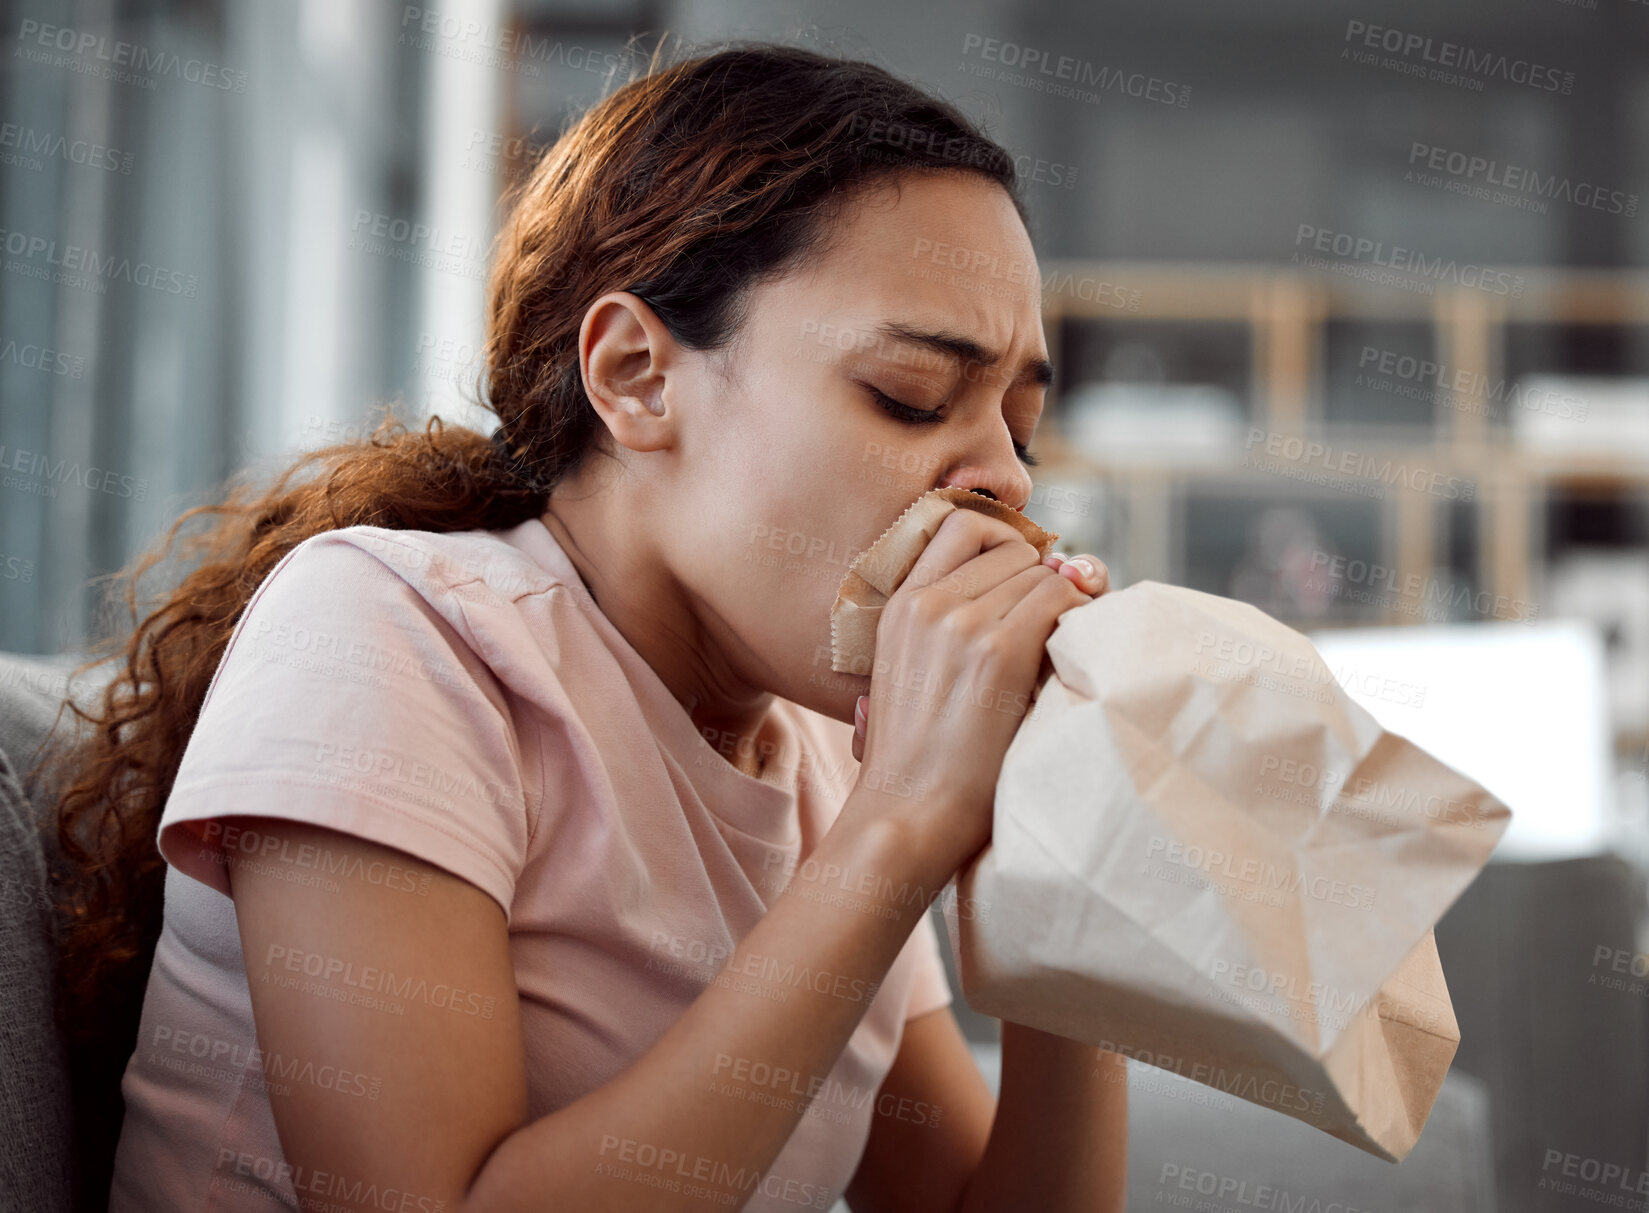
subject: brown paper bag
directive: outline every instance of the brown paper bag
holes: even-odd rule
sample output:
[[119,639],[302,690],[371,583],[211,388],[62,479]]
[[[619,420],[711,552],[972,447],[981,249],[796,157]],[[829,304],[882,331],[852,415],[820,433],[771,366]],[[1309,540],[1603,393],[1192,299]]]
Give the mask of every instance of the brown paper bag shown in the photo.
[[[1417,1140],[1460,1039],[1431,928],[1480,870],[1511,819],[1508,809],[1481,787],[1381,725],[1346,695],[1305,637],[1245,603],[1145,581],[1065,612],[1051,635],[1035,701],[1008,749],[996,789],[992,842],[960,873],[946,912],[965,997],[976,1010],[1123,1054],[1301,1119],[1380,1158],[1399,1161]],[[833,609],[834,669],[869,673],[875,650],[858,623],[885,603],[952,508],[1012,511],[975,494],[940,489],[923,496],[853,565]],[[1053,539],[1017,514],[1039,552]]]

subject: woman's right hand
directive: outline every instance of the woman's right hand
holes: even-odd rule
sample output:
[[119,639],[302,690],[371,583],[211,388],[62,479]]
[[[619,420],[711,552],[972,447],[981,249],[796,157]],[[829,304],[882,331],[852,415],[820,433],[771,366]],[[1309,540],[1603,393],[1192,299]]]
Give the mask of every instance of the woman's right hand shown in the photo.
[[946,865],[941,884],[989,841],[995,786],[1005,752],[1027,710],[1046,644],[1060,615],[1108,589],[1106,566],[1090,557],[1093,577],[1058,572],[1060,557],[1040,558],[1036,548],[1009,524],[972,509],[957,509],[945,517],[908,576],[890,597],[880,617],[864,737],[854,743],[862,764],[855,789],[882,793],[877,799],[917,828],[935,863]]

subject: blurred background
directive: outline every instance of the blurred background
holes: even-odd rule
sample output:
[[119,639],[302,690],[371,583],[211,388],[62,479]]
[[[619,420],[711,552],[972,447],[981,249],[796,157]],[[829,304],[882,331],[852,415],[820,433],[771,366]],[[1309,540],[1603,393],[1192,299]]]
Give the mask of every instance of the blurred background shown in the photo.
[[[1462,1031],[1450,1123],[1426,1134],[1465,1168],[1452,1179],[1377,1163],[1310,1132],[1275,1151],[1285,1188],[1375,1208],[1643,1208],[1649,1197],[1649,942],[1642,889],[1649,853],[1649,300],[1649,5],[1635,0],[1029,3],[474,0],[437,7],[366,0],[4,0],[0,24],[0,651],[46,656],[72,653],[98,631],[92,579],[120,567],[239,468],[284,466],[298,450],[365,436],[383,405],[473,424],[485,271],[501,193],[582,109],[643,66],[661,34],[691,45],[758,37],[874,61],[956,103],[1017,156],[1042,267],[1047,338],[1059,371],[1034,448],[1042,459],[1030,516],[1109,562],[1115,586],[1154,578],[1244,600],[1311,634],[1342,682],[1376,717],[1487,784],[1518,816],[1490,867],[1437,931]],[[1136,1154],[1132,1184],[1142,1204],[1183,1194]],[[1166,1132],[1216,1113],[1168,1099]],[[971,1016],[957,1008],[988,1061],[995,1023]],[[1250,1149],[1219,1173],[1259,1167]]]

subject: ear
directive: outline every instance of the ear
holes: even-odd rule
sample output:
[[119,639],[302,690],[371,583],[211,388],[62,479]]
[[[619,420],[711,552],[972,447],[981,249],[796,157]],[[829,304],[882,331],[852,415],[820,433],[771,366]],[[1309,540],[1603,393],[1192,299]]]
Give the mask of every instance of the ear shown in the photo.
[[683,350],[647,303],[633,293],[618,290],[599,297],[585,313],[579,336],[580,369],[586,394],[608,430],[621,446],[638,451],[652,451],[673,444],[677,419],[664,400],[668,371],[680,365]]

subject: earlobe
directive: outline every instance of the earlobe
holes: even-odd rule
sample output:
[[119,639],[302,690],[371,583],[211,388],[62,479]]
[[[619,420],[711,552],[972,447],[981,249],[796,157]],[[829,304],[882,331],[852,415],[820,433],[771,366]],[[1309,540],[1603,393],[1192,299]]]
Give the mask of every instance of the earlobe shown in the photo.
[[669,368],[678,364],[674,339],[646,302],[630,292],[620,291],[601,296],[586,312],[579,336],[580,368],[586,394],[606,427],[622,446],[639,451],[660,449],[672,442],[673,419],[663,397]]

